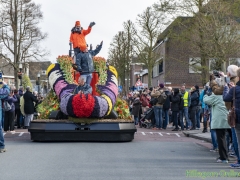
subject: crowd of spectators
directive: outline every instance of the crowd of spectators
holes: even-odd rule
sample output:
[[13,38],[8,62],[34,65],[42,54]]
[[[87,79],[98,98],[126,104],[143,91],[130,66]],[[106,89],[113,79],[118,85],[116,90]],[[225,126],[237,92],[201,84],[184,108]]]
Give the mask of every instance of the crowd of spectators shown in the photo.
[[[230,155],[231,156],[236,158],[236,163],[230,164],[231,168],[240,168],[240,153],[239,155],[240,136],[240,67],[233,65],[228,66],[226,74],[222,72],[214,71],[214,73],[210,75],[210,81],[204,85],[201,91],[198,85],[194,85],[187,90],[185,84],[178,88],[167,87],[163,84],[159,84],[159,87],[149,88],[145,88],[138,91],[133,91],[129,92],[128,97],[129,107],[134,119],[135,125],[142,127],[142,124],[147,121],[150,125],[145,127],[155,130],[164,130],[169,126],[173,131],[198,130],[201,128],[201,121],[203,125],[201,133],[207,133],[209,128],[211,135],[213,148],[209,151],[218,152],[219,156],[215,162],[222,163],[228,163]],[[228,115],[233,105],[233,102],[235,102],[236,120],[236,124],[234,127],[230,127],[228,120]],[[233,101],[234,96],[235,97],[235,101]],[[152,115],[147,115],[151,113]]]

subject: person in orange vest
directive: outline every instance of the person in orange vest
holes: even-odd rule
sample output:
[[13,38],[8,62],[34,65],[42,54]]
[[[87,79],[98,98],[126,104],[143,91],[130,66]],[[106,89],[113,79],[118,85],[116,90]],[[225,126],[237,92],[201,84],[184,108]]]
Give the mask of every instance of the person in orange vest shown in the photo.
[[70,37],[70,41],[73,45],[75,56],[77,56],[77,55],[80,51],[84,52],[87,48],[87,44],[85,38],[85,36],[89,34],[90,33],[92,28],[95,24],[95,22],[91,22],[87,30],[85,30],[81,27],[80,22],[81,21],[76,21],[75,25],[76,26],[72,28]]

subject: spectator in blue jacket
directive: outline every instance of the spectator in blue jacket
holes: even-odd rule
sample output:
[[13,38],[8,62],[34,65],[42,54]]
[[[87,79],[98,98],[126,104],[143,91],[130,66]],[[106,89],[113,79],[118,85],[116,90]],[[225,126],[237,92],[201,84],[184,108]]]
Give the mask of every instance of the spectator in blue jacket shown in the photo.
[[209,87],[210,86],[206,85],[204,87],[204,91],[203,89],[200,95],[200,100],[202,107],[203,124],[204,127],[202,132],[204,133],[207,132],[207,121],[209,118],[209,110],[208,105],[205,104],[203,100],[204,95],[206,95],[206,93]]
[[92,57],[97,55],[100,51],[102,47],[103,41],[95,48],[97,49],[93,50],[89,49],[91,50],[86,49],[85,52],[82,52],[78,53],[76,60],[77,71],[80,72],[81,76],[86,78],[86,83],[90,85],[92,78],[92,72],[94,72],[94,66]]
[[14,119],[15,111],[15,107],[14,103],[17,102],[17,99],[13,92],[13,90],[5,100],[6,101],[8,102],[11,107],[12,108],[8,111],[5,111],[4,127],[4,131],[6,132],[10,130],[10,131],[14,131]]
[[[239,153],[240,147],[240,82],[239,80],[236,84],[236,87],[232,82],[230,86],[234,88],[229,89],[229,86],[226,84],[225,83],[223,94],[223,100],[226,102],[232,102],[233,100],[233,93],[235,88],[235,102],[236,120],[236,124],[235,128],[237,139],[238,145],[237,145],[238,147],[234,147],[234,149],[236,148],[236,150],[235,151],[238,158],[238,162],[234,164],[231,164],[231,167],[234,168],[240,168],[240,157]],[[240,77],[240,67],[237,71],[237,75],[239,79]]]
[[[0,101],[0,153],[6,152],[4,141],[4,139],[2,129],[3,124],[2,117],[2,104]],[[1,89],[0,87],[0,98],[1,100],[6,98],[10,92],[10,90],[8,86],[7,86],[5,82],[4,81]]]

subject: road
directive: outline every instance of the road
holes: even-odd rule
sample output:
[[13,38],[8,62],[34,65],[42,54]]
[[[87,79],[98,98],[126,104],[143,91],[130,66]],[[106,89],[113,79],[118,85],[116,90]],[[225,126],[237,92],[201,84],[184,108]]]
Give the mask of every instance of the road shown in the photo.
[[[131,142],[121,143],[72,142],[48,143],[31,142],[29,133],[25,130],[17,130],[15,134],[9,133],[4,135],[8,152],[0,154],[0,179],[15,180],[67,180],[65,179],[76,180],[82,179],[91,180],[108,180],[157,180],[161,179],[166,180],[197,179],[203,179],[204,175],[218,177],[207,177],[204,179],[230,179],[232,180],[240,178],[240,170],[231,170],[228,164],[220,164],[215,162],[219,154],[210,152],[211,144],[198,140],[186,137],[180,132],[175,133],[170,129],[163,131],[158,130],[140,129],[138,127],[138,131],[135,135],[135,139]],[[239,175],[239,177],[227,177],[225,176],[233,176]]]

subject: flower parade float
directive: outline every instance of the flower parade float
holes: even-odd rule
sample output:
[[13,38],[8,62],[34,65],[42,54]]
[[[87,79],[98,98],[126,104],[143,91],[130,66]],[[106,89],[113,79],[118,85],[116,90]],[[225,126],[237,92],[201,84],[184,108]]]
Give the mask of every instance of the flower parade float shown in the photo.
[[[91,84],[93,90],[93,94],[72,94],[77,86],[76,81],[80,75],[79,73],[72,68],[72,58],[69,56],[59,56],[57,59],[57,63],[50,65],[47,70],[48,79],[51,90],[47,96],[37,109],[40,115],[38,119],[31,122],[28,130],[31,135],[31,140],[36,141],[101,141],[124,142],[133,141],[136,128],[130,114],[127,102],[118,97],[118,83],[117,79],[118,74],[116,70],[113,66],[107,66],[104,58],[98,57],[94,57],[94,63],[96,72],[93,73],[93,78]],[[63,116],[53,119],[49,119],[52,112],[58,112],[65,116]],[[118,117],[113,119],[111,115],[113,112],[117,113]]]

